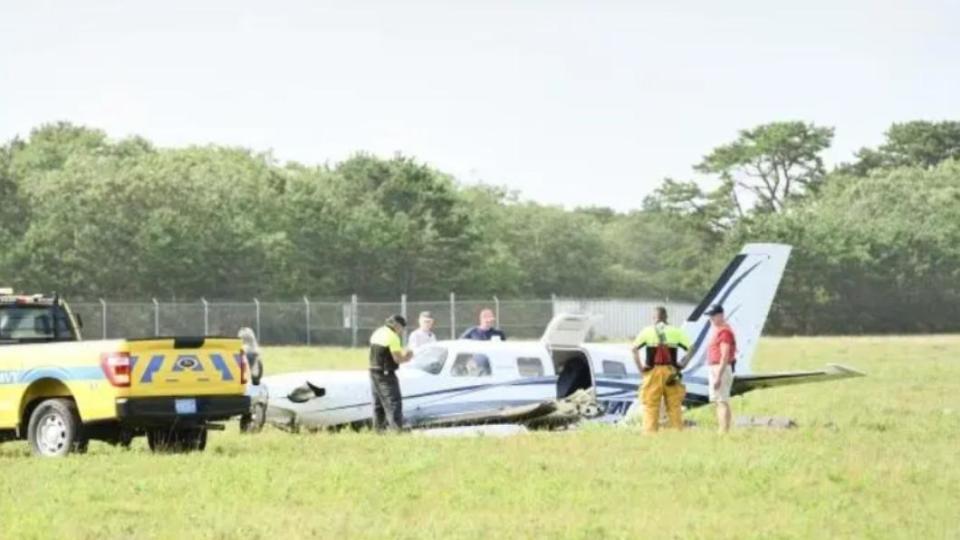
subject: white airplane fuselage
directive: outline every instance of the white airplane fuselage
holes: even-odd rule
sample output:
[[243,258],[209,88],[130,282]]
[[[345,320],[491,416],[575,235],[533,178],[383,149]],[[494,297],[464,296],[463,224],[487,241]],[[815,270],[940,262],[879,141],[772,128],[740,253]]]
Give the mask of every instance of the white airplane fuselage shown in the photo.
[[[624,345],[617,352],[611,348],[602,355],[608,369],[615,362],[620,370],[615,378],[596,374],[590,346],[556,355],[564,362],[576,356],[580,370],[584,369],[583,358],[590,359],[586,372],[580,374],[580,380],[561,381],[554,356],[542,342],[492,342],[457,340],[426,345],[417,351],[412,362],[403,366],[396,372],[400,384],[405,422],[413,426],[463,414],[496,410],[557,400],[580,389],[592,391],[599,403],[621,416],[632,408],[640,378]],[[293,422],[306,427],[325,427],[365,423],[372,418],[371,380],[369,370],[350,371],[315,371],[267,377],[261,383],[268,397],[267,420],[281,425]],[[306,382],[314,387],[324,389],[323,395],[299,403],[289,398],[291,393]],[[443,362],[430,362],[441,357]]]
[[[555,403],[575,395],[579,404],[586,392],[591,400],[590,417],[613,422],[636,408],[637,392],[641,379],[628,344],[619,345],[584,343],[592,325],[589,314],[557,314],[548,325],[540,342],[452,340],[423,345],[416,351],[412,361],[397,370],[402,396],[403,414],[407,424],[417,426],[467,415],[481,423],[512,416],[505,412],[547,402]],[[752,374],[752,358],[790,253],[790,246],[774,244],[748,244],[734,257],[700,303],[681,324],[691,341],[689,362],[683,371],[687,405],[707,403],[709,366],[707,360],[710,320],[704,313],[709,305],[723,306],[737,339],[736,373],[733,384],[733,394],[775,386],[861,376],[859,372],[836,365],[825,370],[771,374]],[[367,423],[372,419],[372,396],[369,370],[351,371],[312,371],[264,377],[260,387],[252,390],[257,402],[266,406],[266,420],[281,425],[318,428]]]

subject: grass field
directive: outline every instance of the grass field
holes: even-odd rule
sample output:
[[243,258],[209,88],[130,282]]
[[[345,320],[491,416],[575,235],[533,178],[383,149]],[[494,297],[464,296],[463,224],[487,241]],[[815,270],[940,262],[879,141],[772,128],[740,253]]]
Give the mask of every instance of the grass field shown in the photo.
[[[801,427],[788,431],[743,430],[717,437],[707,408],[690,412],[702,428],[647,437],[630,428],[592,427],[573,432],[529,434],[510,438],[441,439],[361,433],[292,435],[274,430],[243,437],[235,430],[214,434],[204,455],[151,455],[140,440],[130,452],[92,443],[89,454],[55,461],[29,458],[25,443],[0,445],[0,538],[259,538],[268,539],[350,537],[585,538],[960,538],[960,336],[878,338],[767,338],[762,341],[755,364],[757,371],[815,368],[827,362],[842,362],[867,372],[867,378],[757,392],[734,400],[735,413],[784,415],[794,418]],[[363,367],[363,350],[270,348],[265,356],[268,371]]]

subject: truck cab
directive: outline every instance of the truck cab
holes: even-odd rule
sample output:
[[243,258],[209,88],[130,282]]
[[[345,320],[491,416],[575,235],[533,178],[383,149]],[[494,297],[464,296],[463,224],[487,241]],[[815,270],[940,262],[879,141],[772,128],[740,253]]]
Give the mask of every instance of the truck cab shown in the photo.
[[54,297],[45,297],[41,295],[23,296],[15,296],[11,288],[0,288],[0,345],[32,343],[45,343],[63,341],[81,341],[80,326],[65,303]]
[[83,341],[79,322],[59,296],[15,295],[9,288],[0,290],[0,441],[26,439],[37,456],[62,456],[74,451],[84,452],[90,439],[128,446],[135,436],[145,435],[152,450],[185,451],[205,449],[208,430],[217,422],[249,411],[250,398],[244,394],[249,370],[238,339],[221,337],[182,337],[92,341]]

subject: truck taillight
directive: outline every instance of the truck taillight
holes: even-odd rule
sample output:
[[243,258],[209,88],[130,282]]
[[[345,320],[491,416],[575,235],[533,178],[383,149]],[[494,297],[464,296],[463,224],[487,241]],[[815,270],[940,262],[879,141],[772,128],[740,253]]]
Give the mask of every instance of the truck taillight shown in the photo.
[[244,352],[242,350],[237,357],[240,369],[241,384],[246,385],[249,379],[249,363]]
[[125,352],[113,352],[101,354],[101,366],[107,378],[112,385],[118,387],[129,387],[131,383],[131,376],[132,368],[129,353]]

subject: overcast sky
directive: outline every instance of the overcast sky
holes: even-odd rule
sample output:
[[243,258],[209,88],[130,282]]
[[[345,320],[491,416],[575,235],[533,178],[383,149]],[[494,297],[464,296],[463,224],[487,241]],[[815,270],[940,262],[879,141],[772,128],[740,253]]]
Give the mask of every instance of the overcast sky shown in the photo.
[[516,1],[225,1],[173,0],[155,1],[0,0],[0,139],[6,140],[44,122],[64,120],[105,129],[113,138],[137,133],[163,146],[216,143],[273,151],[277,159],[316,163],[339,160],[360,149],[387,156],[399,151],[448,171],[464,182],[482,181],[509,186],[531,200],[568,205],[607,205],[624,210],[636,207],[663,177],[696,178],[691,168],[707,151],[736,137],[737,130],[768,121],[798,119],[837,127],[830,161],[845,160],[860,146],[877,144],[891,122],[913,119],[960,119],[960,2],[917,0],[907,2],[815,0],[801,2],[741,1],[604,2]]

